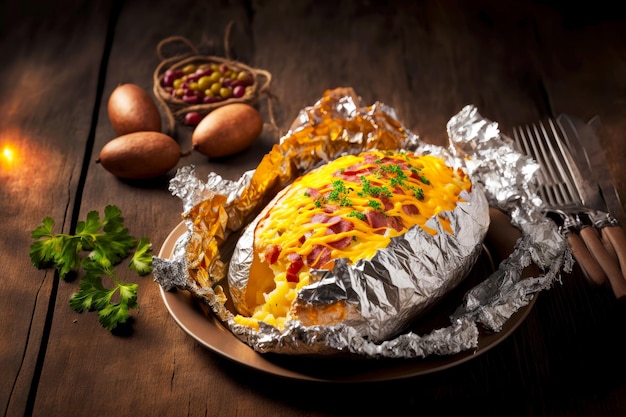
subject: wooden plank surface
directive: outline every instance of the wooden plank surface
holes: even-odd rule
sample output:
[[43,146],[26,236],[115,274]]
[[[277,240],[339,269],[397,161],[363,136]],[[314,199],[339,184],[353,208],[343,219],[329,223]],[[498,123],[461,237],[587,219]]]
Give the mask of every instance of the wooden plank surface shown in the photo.
[[[47,346],[47,317],[57,301],[61,310],[68,308],[67,298],[55,299],[59,281],[52,271],[37,271],[30,263],[28,249],[31,242],[30,232],[48,215],[56,220],[56,232],[69,232],[81,175],[83,157],[89,140],[101,58],[104,47],[109,9],[104,3],[86,8],[79,2],[58,4],[38,4],[36,13],[26,4],[3,4],[0,10],[2,39],[0,49],[3,63],[0,67],[0,146],[3,152],[2,169],[0,173],[1,188],[0,211],[4,218],[0,246],[4,285],[9,289],[0,293],[3,324],[0,328],[0,367],[3,375],[0,382],[0,401],[4,415],[21,415],[28,407],[27,402],[37,384],[39,361]],[[10,149],[10,158],[5,152]]]
[[[118,180],[95,162],[101,147],[115,136],[106,112],[106,100],[117,84],[131,81],[151,92],[153,71],[160,62],[155,49],[160,40],[175,35],[185,36],[206,54],[224,56],[224,33],[229,22],[234,21],[229,40],[231,57],[272,73],[272,107],[265,97],[258,104],[267,126],[253,148],[225,161],[210,160],[195,152],[181,159],[177,167],[194,164],[200,177],[214,171],[231,180],[255,166],[278,138],[270,123],[271,110],[280,131],[285,132],[301,109],[316,102],[327,88],[352,86],[367,105],[378,100],[395,108],[401,121],[429,143],[447,144],[446,122],[466,104],[476,104],[482,115],[500,123],[502,129],[565,112],[587,118],[599,114],[605,126],[602,139],[618,190],[625,195],[626,67],[626,21],[618,12],[588,13],[546,1],[497,2],[493,1],[298,2],[258,1],[155,2],[136,0],[124,2],[80,2],[3,4],[0,9],[0,53],[6,57],[0,69],[0,144],[11,142],[25,159],[0,173],[2,190],[1,211],[9,218],[2,224],[1,257],[10,290],[0,294],[1,315],[11,319],[0,327],[0,367],[6,376],[0,383],[0,403],[5,415],[57,416],[182,415],[258,416],[411,415],[433,410],[442,415],[480,414],[565,416],[622,415],[626,412],[626,337],[623,332],[626,310],[606,288],[592,288],[577,270],[539,298],[527,320],[500,345],[470,361],[447,370],[410,379],[367,384],[322,384],[282,379],[238,365],[203,348],[176,325],[165,308],[153,278],[124,274],[122,278],[139,283],[139,310],[133,311],[132,331],[115,335],[101,328],[94,313],[76,314],[67,303],[78,282],[59,282],[51,271],[36,271],[28,260],[29,233],[46,215],[54,218],[62,231],[70,232],[74,220],[112,203],[120,207],[132,235],[150,237],[156,253],[180,218],[181,202],[168,191],[168,177],[138,182]],[[190,130],[178,127],[176,137],[182,149],[190,149]]]

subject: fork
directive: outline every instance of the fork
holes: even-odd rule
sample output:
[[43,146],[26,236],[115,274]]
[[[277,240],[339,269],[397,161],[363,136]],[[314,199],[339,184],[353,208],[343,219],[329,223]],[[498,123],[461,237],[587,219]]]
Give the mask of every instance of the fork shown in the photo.
[[547,215],[558,223],[560,231],[567,240],[574,256],[587,278],[599,285],[605,284],[607,276],[602,267],[586,246],[585,242],[579,234],[581,229],[588,226],[583,219],[586,210],[582,206],[582,199],[571,175],[564,157],[566,151],[560,141],[554,139],[557,131],[553,119],[548,119],[545,123],[541,121],[533,124],[513,128],[513,139],[519,151],[531,157],[539,164],[540,168],[537,174],[540,186],[537,193],[547,206]]

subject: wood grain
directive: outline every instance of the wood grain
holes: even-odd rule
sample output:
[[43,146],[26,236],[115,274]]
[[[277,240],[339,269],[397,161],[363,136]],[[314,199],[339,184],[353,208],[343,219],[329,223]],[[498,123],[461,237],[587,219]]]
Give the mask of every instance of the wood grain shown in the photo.
[[0,69],[0,147],[10,146],[14,153],[12,161],[3,160],[0,175],[2,194],[0,209],[4,218],[0,243],[5,290],[0,295],[3,323],[0,327],[0,358],[3,377],[0,383],[0,402],[5,415],[20,415],[30,408],[31,397],[36,394],[39,368],[48,344],[48,321],[57,301],[61,310],[67,308],[67,299],[57,300],[58,278],[50,271],[37,271],[30,262],[28,252],[31,241],[30,232],[48,215],[56,220],[56,232],[69,232],[73,211],[76,207],[84,155],[91,131],[100,62],[105,40],[108,10],[104,5],[81,9],[80,4],[64,4],[56,6],[50,3],[38,5],[38,13],[32,14],[26,4],[2,4],[2,41],[0,47],[3,63]]
[[[0,111],[0,147],[11,142],[21,159],[0,171],[2,226],[0,245],[5,290],[0,293],[0,370],[0,407],[6,416],[112,416],[127,415],[150,416],[250,416],[413,415],[429,411],[444,415],[484,414],[554,416],[620,416],[626,414],[625,304],[616,300],[608,288],[590,286],[577,266],[551,289],[542,293],[527,320],[503,343],[467,363],[433,374],[385,383],[324,385],[273,377],[239,365],[208,351],[186,334],[166,312],[155,281],[124,272],[121,278],[139,283],[139,305],[129,332],[113,335],[99,326],[95,313],[76,314],[67,303],[78,282],[61,282],[50,270],[38,271],[29,262],[30,233],[47,215],[55,219],[59,231],[69,232],[87,213],[113,203],[120,208],[132,235],[150,237],[155,253],[180,220],[182,203],[167,190],[175,169],[162,178],[145,181],[120,181],[94,162],[100,150],[115,134],[106,115],[106,100],[117,84],[131,81],[151,92],[153,71],[160,62],[155,50],[159,41],[173,35],[185,36],[207,54],[225,55],[224,33],[229,21],[234,23],[228,46],[232,58],[272,73],[271,100],[264,96],[257,105],[267,123],[260,138],[249,150],[225,160],[212,160],[195,152],[181,159],[178,167],[194,164],[200,179],[213,171],[230,180],[253,168],[304,108],[319,99],[327,88],[352,86],[366,105],[379,101],[395,108],[399,119],[427,143],[447,144],[446,122],[467,104],[475,104],[483,116],[498,122],[502,130],[564,112],[587,119],[597,114],[603,122],[602,143],[619,192],[625,196],[626,116],[626,17],[604,1],[588,10],[545,0],[511,2],[446,0],[440,1],[208,1],[153,2],[145,0],[97,2],[65,0],[55,3],[32,0],[24,4],[0,4]],[[190,148],[191,130],[179,126],[175,136],[183,149]],[[280,132],[269,124],[271,110]]]

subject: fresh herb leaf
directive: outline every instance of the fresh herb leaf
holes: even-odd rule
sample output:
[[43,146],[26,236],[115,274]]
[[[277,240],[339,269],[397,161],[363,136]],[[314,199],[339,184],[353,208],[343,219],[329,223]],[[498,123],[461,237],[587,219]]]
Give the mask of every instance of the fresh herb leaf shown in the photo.
[[70,304],[71,308],[78,312],[89,311],[96,311],[105,307],[109,302],[115,291],[105,288],[102,282],[101,274],[112,276],[113,274],[110,268],[102,265],[95,261],[85,260],[84,265],[85,275],[81,280],[79,287],[79,291],[73,294],[70,299]]
[[141,276],[147,275],[152,272],[152,252],[151,254],[152,247],[150,242],[148,238],[141,238],[133,255],[129,265],[130,269],[135,271]]
[[[107,206],[104,211],[104,219],[100,221],[98,213],[94,211],[88,213],[86,222],[79,222],[77,226],[77,235],[81,237],[85,242],[89,242],[91,245],[86,244],[84,249],[93,248],[89,256],[104,265],[116,265],[123,259],[128,256],[130,252],[137,242],[133,237],[129,235],[128,230],[123,225],[123,219],[121,216],[121,212],[116,206]],[[98,233],[101,231],[105,233]]]
[[77,271],[81,263],[81,259],[78,254],[80,241],[64,234],[53,234],[54,221],[50,217],[46,217],[40,226],[39,226],[31,232],[31,237],[38,240],[31,245],[29,255],[34,266],[40,269],[52,267],[58,270],[61,278],[65,278],[68,273],[72,271]]
[[[77,272],[81,267],[86,274],[81,278],[78,291],[71,296],[70,307],[79,313],[85,310],[98,312],[100,324],[110,331],[128,320],[130,309],[138,308],[137,299],[138,284],[121,282],[114,273],[114,267],[134,251],[128,267],[141,276],[149,274],[152,270],[151,242],[145,237],[138,241],[128,233],[128,229],[124,227],[122,213],[116,206],[110,205],[104,208],[104,216],[101,220],[97,211],[88,212],[85,221],[78,221],[75,235],[53,233],[54,221],[49,217],[44,218],[43,223],[32,231],[30,236],[37,240],[31,244],[30,257],[34,266],[40,269],[51,267],[57,269],[62,279],[71,271]],[[108,289],[102,281],[103,275],[115,285]]]
[[[137,300],[137,293],[138,285],[133,283],[123,283],[118,280],[111,269],[102,265],[95,261],[85,260],[83,267],[85,268],[86,274],[81,281],[78,292],[74,293],[70,299],[70,305],[76,312],[91,311],[97,311],[100,324],[108,330],[113,330],[120,324],[125,323],[130,316],[129,311],[138,307]],[[104,286],[102,280],[102,275],[108,276],[116,285],[110,289]],[[117,293],[117,300],[114,299]]]

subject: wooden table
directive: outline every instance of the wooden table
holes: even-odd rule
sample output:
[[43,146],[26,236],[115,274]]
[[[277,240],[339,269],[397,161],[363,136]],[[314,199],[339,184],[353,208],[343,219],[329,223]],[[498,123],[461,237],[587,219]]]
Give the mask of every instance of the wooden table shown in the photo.
[[[350,384],[315,383],[281,378],[241,366],[201,346],[176,325],[165,308],[156,283],[149,277],[127,276],[139,283],[139,310],[133,310],[132,333],[115,335],[100,327],[95,313],[76,314],[67,303],[79,283],[62,281],[53,270],[36,270],[29,260],[30,233],[47,215],[55,219],[57,232],[71,233],[87,212],[113,204],[120,208],[132,235],[150,237],[156,253],[171,230],[180,222],[181,202],[167,190],[174,169],[164,178],[141,182],[120,181],[94,162],[101,148],[115,135],[106,113],[107,98],[118,83],[133,82],[151,92],[153,71],[160,61],[154,49],[161,39],[174,35],[184,36],[213,55],[224,56],[224,31],[230,20],[235,22],[229,39],[232,58],[272,73],[273,113],[278,126],[284,133],[301,109],[317,101],[326,89],[351,85],[367,104],[380,101],[395,108],[401,121],[430,144],[447,144],[446,122],[466,104],[475,104],[483,116],[500,124],[502,130],[564,112],[588,119],[598,114],[605,126],[601,138],[618,192],[626,196],[626,16],[606,1],[580,6],[549,1],[296,1],[68,1],[35,1],[0,4],[0,147],[11,146],[14,152],[12,162],[4,152],[0,173],[2,226],[0,245],[3,289],[0,293],[0,409],[5,416],[250,416],[415,415],[428,411],[427,415],[622,416],[626,414],[626,304],[617,301],[607,288],[589,286],[577,267],[552,289],[541,293],[528,318],[504,342],[474,359],[440,372],[392,381]],[[224,161],[213,161],[196,153],[182,159],[178,166],[195,164],[200,177],[214,170],[230,180],[255,167],[277,138],[274,130],[266,129],[251,149]],[[179,129],[181,147],[190,146],[189,130]],[[257,105],[269,125],[267,99]]]

